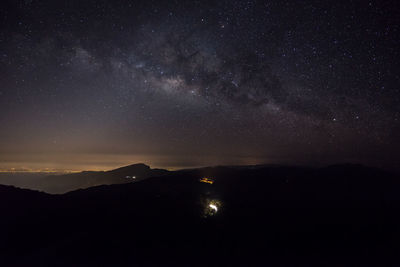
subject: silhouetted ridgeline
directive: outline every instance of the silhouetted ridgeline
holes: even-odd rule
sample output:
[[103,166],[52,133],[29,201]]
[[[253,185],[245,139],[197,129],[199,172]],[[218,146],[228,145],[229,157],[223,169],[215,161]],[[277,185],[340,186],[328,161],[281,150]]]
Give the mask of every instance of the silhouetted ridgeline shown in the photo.
[[140,163],[141,164],[135,164],[109,171],[87,171],[76,173],[59,175],[25,174],[11,173],[7,176],[4,172],[0,177],[0,184],[4,184],[41,191],[53,194],[60,194],[75,190],[101,185],[120,184],[138,181],[149,177],[166,175],[169,171],[160,169],[152,169],[148,166]]
[[[240,167],[218,167],[172,172],[165,176],[149,178],[136,183],[97,186],[60,195],[52,195],[0,185],[0,204],[2,237],[0,241],[2,266],[12,263],[16,266],[77,266],[114,266],[135,264],[142,265],[221,265],[225,266],[275,263],[284,264],[288,263],[345,264],[351,266],[356,263],[380,266],[387,262],[399,262],[400,236],[400,181],[398,175],[358,165],[338,165],[320,169],[276,166]],[[125,175],[129,169],[122,168],[112,172]],[[205,177],[209,178],[206,183],[198,180]]]

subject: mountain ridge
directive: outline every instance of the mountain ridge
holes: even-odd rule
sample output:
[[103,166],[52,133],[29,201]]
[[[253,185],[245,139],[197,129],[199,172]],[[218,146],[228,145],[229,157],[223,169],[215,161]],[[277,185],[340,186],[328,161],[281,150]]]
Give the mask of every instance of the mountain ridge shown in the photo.
[[[129,183],[145,179],[149,177],[167,175],[169,171],[161,169],[151,169],[149,166],[142,163],[138,163],[106,171],[84,171],[77,173],[73,173],[54,175],[46,175],[31,180],[28,187],[17,186],[20,188],[26,188],[49,193],[54,194],[62,194],[71,191],[90,187],[100,185]],[[13,185],[13,180],[9,178],[8,185]],[[17,179],[14,173],[12,179]]]

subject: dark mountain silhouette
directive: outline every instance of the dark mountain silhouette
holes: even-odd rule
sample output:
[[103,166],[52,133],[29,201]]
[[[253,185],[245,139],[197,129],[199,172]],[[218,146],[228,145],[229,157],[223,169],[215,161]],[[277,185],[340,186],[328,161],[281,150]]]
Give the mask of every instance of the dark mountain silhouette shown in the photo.
[[18,179],[17,174],[13,174],[12,179],[7,179],[7,184],[15,185],[21,187],[32,189],[54,194],[60,194],[79,189],[82,189],[99,185],[121,184],[139,181],[146,178],[156,176],[160,176],[168,174],[168,170],[158,169],[152,169],[145,164],[139,163],[108,171],[86,171],[78,173],[55,175],[49,175],[36,177],[32,177],[31,181],[29,181],[29,177],[24,179],[24,181],[18,183]]
[[[122,266],[186,265],[219,266],[285,264],[347,265],[362,264],[381,266],[385,263],[398,263],[400,228],[400,175],[358,165],[337,165],[319,169],[298,167],[275,166],[241,167],[214,167],[171,172],[167,175],[145,179],[136,183],[104,185],[78,190],[60,195],[52,195],[9,187],[0,187],[0,212],[5,220],[0,221],[4,234],[0,240],[0,257],[2,266],[9,264],[16,266]],[[121,168],[113,172],[126,174],[130,169]],[[199,180],[207,176],[213,183],[204,183]]]

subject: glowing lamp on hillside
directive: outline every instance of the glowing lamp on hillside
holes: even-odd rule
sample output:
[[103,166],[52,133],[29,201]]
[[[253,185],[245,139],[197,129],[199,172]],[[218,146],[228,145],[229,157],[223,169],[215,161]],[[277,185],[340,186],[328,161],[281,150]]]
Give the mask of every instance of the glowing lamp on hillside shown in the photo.
[[218,207],[214,204],[209,204],[209,208],[210,208],[216,212],[218,211]]
[[205,204],[204,208],[203,215],[205,218],[216,215],[220,210],[222,205],[221,201],[220,201],[216,199],[207,199],[204,204]]

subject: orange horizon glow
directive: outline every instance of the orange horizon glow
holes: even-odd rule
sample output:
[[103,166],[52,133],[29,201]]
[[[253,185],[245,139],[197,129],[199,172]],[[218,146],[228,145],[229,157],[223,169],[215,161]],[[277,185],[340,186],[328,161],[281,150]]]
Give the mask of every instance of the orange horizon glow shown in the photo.
[[159,168],[172,171],[176,170],[196,168],[221,165],[249,165],[264,164],[269,161],[262,157],[258,158],[252,157],[242,156],[228,158],[226,157],[198,155],[189,160],[185,156],[167,155],[137,154],[105,154],[101,153],[97,154],[85,153],[53,153],[49,154],[41,153],[26,153],[24,154],[8,154],[0,155],[0,173],[12,172],[17,173],[73,173],[85,171],[107,171],[126,166],[139,163],[143,163],[153,168]]

